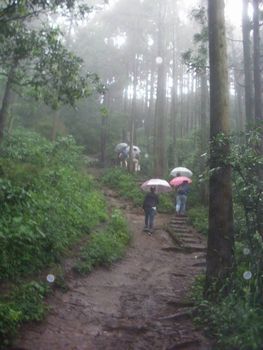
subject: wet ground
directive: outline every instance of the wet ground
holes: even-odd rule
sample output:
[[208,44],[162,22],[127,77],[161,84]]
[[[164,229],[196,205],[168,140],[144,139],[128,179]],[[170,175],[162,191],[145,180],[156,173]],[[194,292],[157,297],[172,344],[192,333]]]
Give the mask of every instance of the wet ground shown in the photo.
[[186,297],[195,278],[205,267],[205,240],[197,232],[187,225],[185,218],[177,218],[173,215],[156,214],[155,231],[152,236],[142,231],[143,223],[143,211],[132,207],[129,203],[120,198],[112,191],[106,189],[105,193],[112,207],[125,208],[124,213],[128,221],[130,230],[132,234],[132,242],[123,259],[108,268],[98,268],[85,277],[79,277],[72,272],[68,273],[66,282],[69,288],[67,292],[56,290],[48,300],[51,310],[46,319],[40,323],[26,325],[22,330],[16,343],[16,348],[27,350],[169,350],[175,349],[196,350],[208,350],[212,348],[199,331],[195,330],[190,317],[192,306]]

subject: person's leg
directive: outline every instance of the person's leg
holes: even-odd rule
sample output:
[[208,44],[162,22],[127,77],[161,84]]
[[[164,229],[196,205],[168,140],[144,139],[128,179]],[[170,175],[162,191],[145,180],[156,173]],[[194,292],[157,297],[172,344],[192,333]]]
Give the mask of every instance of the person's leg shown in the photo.
[[181,202],[180,195],[177,195],[176,198],[176,213],[179,214],[180,214]]
[[187,196],[185,195],[181,195],[181,202],[180,213],[181,215],[185,215],[186,210],[186,206]]
[[148,228],[149,226],[149,210],[145,210],[145,228]]
[[134,164],[134,171],[137,172],[138,170],[138,160],[136,159],[133,160]]
[[153,229],[154,224],[154,220],[156,211],[155,210],[151,208],[149,218],[149,228],[152,229]]

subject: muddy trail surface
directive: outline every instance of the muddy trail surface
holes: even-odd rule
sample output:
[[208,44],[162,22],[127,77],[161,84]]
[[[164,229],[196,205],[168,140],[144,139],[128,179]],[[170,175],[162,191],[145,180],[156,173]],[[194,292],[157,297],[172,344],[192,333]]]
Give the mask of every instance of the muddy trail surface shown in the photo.
[[192,306],[186,297],[196,276],[205,268],[205,239],[192,228],[187,225],[185,218],[177,218],[173,215],[157,214],[155,221],[155,231],[151,236],[142,231],[144,219],[142,210],[134,207],[111,190],[104,190],[110,206],[123,209],[132,235],[132,241],[123,259],[108,268],[97,268],[90,274],[84,277],[80,277],[69,271],[66,276],[66,281],[69,289],[66,293],[56,289],[48,300],[51,310],[45,320],[39,323],[24,326],[16,342],[14,349],[33,350],[169,350],[175,349],[196,350],[208,350],[212,348],[199,331],[195,330],[190,317]]

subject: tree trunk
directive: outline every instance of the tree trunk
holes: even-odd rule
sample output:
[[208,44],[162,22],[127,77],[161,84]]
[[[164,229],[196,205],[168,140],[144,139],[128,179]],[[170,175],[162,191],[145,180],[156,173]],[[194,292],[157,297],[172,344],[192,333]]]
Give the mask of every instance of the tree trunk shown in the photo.
[[107,98],[105,93],[103,96],[103,107],[102,107],[100,112],[101,114],[101,132],[100,136],[101,140],[100,141],[101,155],[101,159],[100,159],[102,167],[105,167],[106,159],[106,149],[108,133],[108,112],[106,106],[107,105],[106,100]]
[[[260,57],[260,43],[259,20],[259,0],[253,0],[253,32],[254,54],[254,79],[255,101],[255,119],[256,123],[262,123],[263,119],[262,110],[262,85],[261,80],[262,74],[261,76]],[[259,206],[257,219],[258,229],[261,235],[263,234],[263,223],[262,219],[263,209],[263,205],[262,201],[259,201]],[[263,155],[263,128],[261,124],[259,124],[260,128],[261,138],[261,142],[257,145],[256,150],[259,155]],[[263,173],[262,166],[259,165],[258,169],[258,173],[259,183],[262,183],[263,177]]]
[[[207,82],[207,77],[206,70],[204,70],[200,75],[201,87],[200,86],[201,91],[201,95],[200,118],[200,126],[201,132],[200,153],[203,154],[207,151],[208,139],[207,106],[208,101]],[[208,194],[209,192],[207,183],[203,182],[200,186],[200,197],[203,204],[207,205],[208,203]],[[204,157],[200,157],[200,173],[202,173],[205,169],[206,165],[206,161]]]
[[250,35],[251,27],[250,20],[248,16],[248,6],[249,0],[243,0],[242,26],[243,40],[243,47],[244,65],[245,87],[245,106],[246,120],[247,128],[254,120],[253,96],[252,70],[251,46]]
[[233,247],[234,245],[232,197],[231,174],[231,167],[225,161],[229,154],[229,145],[227,140],[221,138],[221,142],[218,142],[217,138],[220,134],[227,135],[229,130],[228,122],[229,120],[229,101],[226,45],[224,15],[224,2],[221,0],[209,0],[208,5],[209,43],[210,79],[210,136],[211,140],[210,155],[210,164],[211,174],[209,184],[209,228],[207,252],[207,265],[205,293],[208,297],[213,298],[217,295],[218,290],[222,288],[227,292],[226,283],[231,276],[234,263]]
[[158,46],[157,57],[161,57],[163,61],[158,65],[157,90],[157,95],[155,109],[155,121],[154,144],[154,175],[157,177],[163,177],[166,171],[167,167],[167,161],[165,136],[166,124],[165,107],[166,85],[166,79],[164,59],[165,36],[164,31],[164,19],[166,10],[164,8],[166,4],[163,6],[160,2],[158,31],[157,44]]
[[133,153],[133,149],[135,134],[135,127],[136,113],[137,93],[136,88],[137,90],[138,76],[138,69],[137,65],[138,65],[136,54],[134,57],[134,68],[133,87],[133,95],[131,112],[130,125],[130,138],[129,142],[130,144],[129,157],[128,166],[129,172],[133,172],[134,170]]
[[4,131],[8,117],[8,112],[11,101],[12,83],[14,78],[15,72],[17,66],[17,62],[15,60],[11,66],[7,79],[4,91],[4,95],[3,97],[2,104],[0,112],[0,143],[3,141]]
[[57,135],[59,123],[60,115],[60,110],[56,110],[54,111],[53,112],[53,121],[51,133],[51,138],[52,142],[55,142]]
[[259,0],[253,0],[253,32],[254,54],[254,80],[255,102],[255,120],[259,122],[263,120],[262,109],[262,92],[261,88],[262,86],[261,82],[260,51],[260,45],[259,22]]
[[170,118],[170,122],[171,130],[170,128],[172,142],[171,145],[173,154],[172,161],[175,166],[178,162],[178,156],[176,150],[176,138],[177,140],[176,133],[177,125],[176,121],[177,111],[176,105],[177,101],[177,72],[176,57],[175,36],[175,25],[173,25],[173,38],[172,36],[173,43],[172,64],[172,76],[173,84],[171,90],[171,101]]

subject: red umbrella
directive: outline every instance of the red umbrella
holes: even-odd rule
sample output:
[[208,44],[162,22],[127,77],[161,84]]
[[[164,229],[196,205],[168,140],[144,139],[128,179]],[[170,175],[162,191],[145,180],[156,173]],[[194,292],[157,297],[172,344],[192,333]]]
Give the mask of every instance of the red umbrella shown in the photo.
[[192,183],[192,180],[189,178],[185,176],[179,176],[174,178],[170,181],[170,185],[172,186],[176,186],[175,187],[179,186],[185,181],[187,181],[188,184]]

